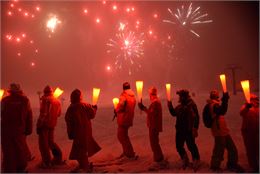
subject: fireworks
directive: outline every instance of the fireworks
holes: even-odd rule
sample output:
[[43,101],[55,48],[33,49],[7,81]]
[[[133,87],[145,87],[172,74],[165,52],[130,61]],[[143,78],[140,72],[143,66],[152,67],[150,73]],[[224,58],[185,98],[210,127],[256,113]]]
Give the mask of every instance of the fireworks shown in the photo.
[[214,21],[212,20],[205,20],[203,19],[209,15],[206,13],[201,15],[200,7],[198,7],[194,10],[192,6],[192,4],[191,2],[187,10],[184,6],[183,4],[181,8],[182,9],[177,8],[177,12],[175,13],[169,8],[168,7],[168,11],[171,15],[176,21],[177,22],[170,20],[164,20],[162,21],[167,23],[174,24],[179,24],[183,27],[187,27],[188,30],[197,37],[200,37],[200,35],[192,29],[192,26],[196,24],[201,24],[210,23]]
[[52,32],[53,34],[55,30],[57,26],[57,25],[61,23],[61,21],[54,15],[55,16],[51,16],[48,20],[46,24],[47,30]]
[[106,53],[110,53],[115,55],[115,68],[117,69],[128,68],[128,72],[130,76],[134,67],[139,68],[141,67],[140,63],[138,63],[138,60],[144,55],[143,44],[144,46],[144,41],[143,36],[144,38],[144,33],[138,34],[132,31],[119,30],[120,32],[116,34],[115,40],[113,39],[109,39],[109,43],[108,41],[107,45],[109,48]]

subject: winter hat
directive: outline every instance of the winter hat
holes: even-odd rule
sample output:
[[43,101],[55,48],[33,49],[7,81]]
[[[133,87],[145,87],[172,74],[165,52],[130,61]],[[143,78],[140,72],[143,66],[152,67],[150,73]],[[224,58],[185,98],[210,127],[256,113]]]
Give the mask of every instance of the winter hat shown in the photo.
[[51,94],[53,92],[52,88],[48,85],[43,89],[45,90],[43,90],[45,95]]
[[155,87],[151,87],[149,90],[149,94],[152,95],[157,96],[157,89]]
[[81,101],[81,91],[79,89],[75,89],[71,94],[70,97],[71,103],[77,103]]
[[189,97],[189,91],[185,89],[181,89],[183,90],[179,90],[175,93],[178,94],[181,98],[181,96],[187,98],[185,97]]
[[22,91],[19,84],[13,83],[11,83],[8,90],[9,93],[17,93],[22,92]]
[[219,97],[219,92],[216,90],[212,90],[210,93],[210,99],[218,99]]
[[123,90],[131,89],[130,88],[130,84],[128,82],[124,82],[126,83],[123,83]]

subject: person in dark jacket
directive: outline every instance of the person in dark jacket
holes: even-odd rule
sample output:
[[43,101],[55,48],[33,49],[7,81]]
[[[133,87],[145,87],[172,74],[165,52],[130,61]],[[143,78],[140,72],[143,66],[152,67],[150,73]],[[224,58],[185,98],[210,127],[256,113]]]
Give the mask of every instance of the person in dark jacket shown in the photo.
[[246,151],[248,162],[251,168],[251,172],[255,173],[259,173],[259,97],[251,93],[250,98],[250,103],[245,103],[242,107],[240,111],[240,115],[241,115],[243,120],[242,122],[242,126],[241,130],[243,139],[246,149]]
[[115,108],[115,113],[117,117],[118,129],[117,135],[118,139],[121,144],[123,149],[123,153],[121,154],[119,158],[125,158],[133,159],[137,158],[130,140],[128,133],[129,128],[133,125],[134,114],[135,104],[136,106],[136,101],[134,92],[130,89],[130,84],[126,81],[123,85],[123,91],[120,96],[119,101],[119,105],[118,103],[116,110]]
[[162,132],[162,107],[161,102],[158,97],[157,94],[157,90],[155,87],[151,87],[149,90],[149,94],[151,103],[149,107],[150,108],[145,107],[142,102],[138,103],[139,108],[147,113],[147,126],[149,130],[150,145],[153,152],[153,156],[154,162],[156,162],[158,167],[164,167],[165,165],[164,156],[162,152],[161,147],[159,143],[159,133]]
[[193,163],[193,167],[195,171],[198,167],[199,165],[200,155],[197,146],[195,142],[195,138],[198,136],[199,120],[199,116],[196,104],[195,103],[191,98],[188,90],[180,90],[176,92],[179,96],[179,103],[181,103],[174,108],[171,101],[168,101],[168,107],[170,112],[173,117],[177,117],[176,123],[175,128],[176,126],[176,147],[179,154],[183,162],[183,170],[187,167],[189,163],[189,159],[186,152],[184,148],[185,141],[188,148],[192,155]]
[[211,159],[211,166],[210,168],[214,171],[221,171],[220,167],[222,159],[223,161],[224,159],[224,152],[226,148],[228,152],[227,169],[229,170],[233,170],[237,172],[242,172],[243,170],[238,163],[238,154],[237,149],[229,133],[229,130],[225,121],[225,119],[224,115],[226,114],[228,107],[229,94],[227,93],[223,93],[223,96],[221,100],[223,102],[221,103],[219,98],[219,94],[217,90],[214,90],[210,92],[210,98],[207,102],[210,106],[211,113],[213,120],[211,131],[215,141],[214,142],[214,146],[213,153]]
[[10,95],[3,98],[1,102],[1,138],[2,152],[3,156],[2,157],[3,161],[2,166],[2,172],[6,173],[9,172],[15,173],[26,172],[27,162],[30,155],[26,140],[26,136],[30,135],[32,132],[32,111],[29,99],[25,96],[20,88],[19,84],[12,83],[8,91]]
[[[37,121],[37,133],[39,136],[39,147],[41,154],[42,159],[42,163],[40,165],[41,168],[47,168],[57,164],[63,164],[62,157],[62,152],[60,148],[54,141],[54,130],[56,126],[58,117],[61,115],[61,105],[58,99],[56,99],[53,95],[53,91],[51,87],[50,86],[46,86],[43,91],[44,93],[40,100],[40,113],[39,117]],[[51,159],[50,150],[55,158]]]
[[97,109],[96,105],[93,106],[89,104],[82,101],[82,94],[80,90],[76,89],[71,93],[70,99],[71,103],[66,112],[65,119],[67,127],[67,133],[70,140],[73,140],[72,148],[70,154],[69,159],[78,161],[79,165],[76,169],[72,170],[72,172],[92,172],[93,165],[89,162],[88,158],[92,156],[101,150],[100,146],[97,144],[92,135],[92,129],[91,120],[95,117]]

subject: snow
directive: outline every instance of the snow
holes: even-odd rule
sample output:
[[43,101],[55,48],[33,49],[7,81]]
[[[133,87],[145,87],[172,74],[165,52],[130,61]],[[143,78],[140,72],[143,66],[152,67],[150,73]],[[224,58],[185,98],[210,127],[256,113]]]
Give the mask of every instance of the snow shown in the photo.
[[[149,172],[148,168],[153,162],[152,153],[149,142],[148,130],[146,126],[146,114],[142,112],[136,107],[134,122],[134,126],[129,129],[129,135],[135,151],[140,157],[134,161],[128,161],[120,165],[113,165],[101,167],[94,167],[94,172],[103,172],[105,171],[110,173],[119,172],[129,173],[138,172]],[[122,151],[121,146],[117,139],[117,127],[116,120],[112,122],[113,114],[112,101],[110,105],[102,105],[98,107],[98,111],[96,117],[92,122],[93,132],[93,136],[102,148],[100,152],[89,159],[95,164],[99,164],[103,161],[111,160],[119,156]],[[67,136],[64,115],[68,105],[68,100],[67,103],[65,102],[62,108],[62,114],[58,121],[58,124],[55,130],[55,141],[61,148],[63,152],[63,158],[68,161],[66,165],[57,166],[51,169],[41,169],[37,166],[41,162],[41,158],[38,146],[38,137],[35,130],[36,121],[39,114],[39,109],[33,103],[34,121],[34,133],[27,138],[28,144],[31,150],[32,154],[36,157],[33,161],[29,162],[28,169],[29,172],[40,173],[65,173],[76,167],[77,162],[68,160],[69,155],[72,143]],[[169,168],[157,171],[160,173],[194,173],[190,167],[185,170],[181,169],[181,162],[175,146],[175,118],[171,117],[168,111],[166,100],[162,98],[163,114],[163,131],[160,135],[160,142],[164,155],[169,160]],[[225,118],[230,129],[230,134],[237,146],[239,158],[239,163],[245,170],[249,169],[242,137],[240,129],[242,120],[239,114],[240,107],[241,107],[245,100],[243,94],[241,92],[236,96],[231,95],[229,104],[229,108]],[[200,173],[210,173],[209,165],[212,153],[214,140],[209,129],[204,127],[201,114],[208,95],[204,93],[205,94],[197,94],[193,98],[197,104],[200,114],[200,119],[199,136],[196,140],[199,150],[201,158],[201,168],[197,171]],[[225,170],[225,166],[227,158],[227,154],[225,151],[225,157],[221,167]],[[173,99],[174,107],[177,103],[177,97]],[[144,104],[148,107],[149,101],[145,99]],[[191,155],[186,147],[190,160],[191,162]],[[228,172],[226,169],[224,172]]]

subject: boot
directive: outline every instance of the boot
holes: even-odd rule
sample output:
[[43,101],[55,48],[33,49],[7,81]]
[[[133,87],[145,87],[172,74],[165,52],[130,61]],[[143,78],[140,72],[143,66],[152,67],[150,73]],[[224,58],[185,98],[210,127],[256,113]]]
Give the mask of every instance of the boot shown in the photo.
[[188,166],[189,164],[189,159],[186,153],[182,158],[182,167],[184,171]]

